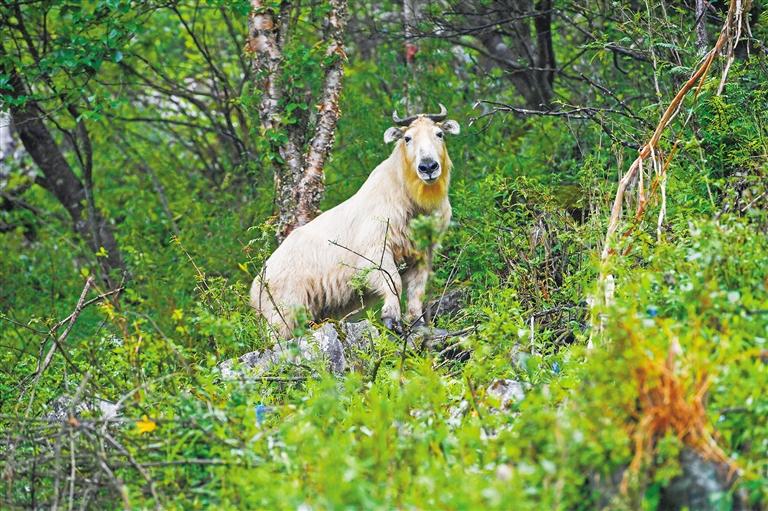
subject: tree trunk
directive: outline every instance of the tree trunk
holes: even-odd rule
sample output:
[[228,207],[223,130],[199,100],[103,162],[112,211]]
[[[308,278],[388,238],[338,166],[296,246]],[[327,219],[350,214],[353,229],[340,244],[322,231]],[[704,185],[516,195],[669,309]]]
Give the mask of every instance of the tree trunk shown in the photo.
[[[2,164],[8,156],[12,156],[16,148],[16,142],[13,136],[13,134],[10,115],[4,112],[0,112],[0,164]],[[4,177],[1,171],[0,173],[0,178]]]
[[406,64],[410,65],[413,63],[415,56],[418,51],[418,46],[416,45],[414,35],[415,35],[418,17],[419,7],[418,0],[403,0],[403,29],[405,41],[404,49],[405,53],[404,55]]
[[266,6],[263,0],[251,0],[251,14],[249,20],[248,50],[252,55],[256,86],[262,93],[259,109],[259,114],[263,135],[269,138],[273,153],[280,155],[280,161],[273,159],[273,168],[275,180],[275,201],[278,212],[277,238],[281,242],[295,227],[305,224],[318,214],[318,207],[324,191],[324,164],[331,149],[339,114],[339,100],[341,89],[345,56],[343,42],[346,24],[347,0],[330,0],[331,9],[328,14],[325,41],[328,47],[327,54],[334,58],[325,70],[324,82],[320,98],[301,98],[297,101],[313,105],[319,102],[319,112],[306,153],[302,155],[304,140],[308,139],[306,129],[285,126],[280,120],[286,116],[284,109],[287,99],[283,97],[283,49],[290,32],[291,1],[283,1],[277,10]]
[[343,66],[346,56],[343,45],[343,39],[346,21],[346,0],[330,0],[332,8],[328,16],[328,34],[326,38],[330,42],[326,54],[334,59],[326,69],[321,101],[319,107],[320,112],[316,123],[314,136],[309,145],[301,178],[296,189],[296,210],[294,226],[298,227],[311,221],[319,212],[319,204],[324,192],[324,164],[332,148],[337,124],[340,115],[339,102],[342,88]]
[[[83,239],[94,253],[105,251],[107,256],[97,256],[102,272],[102,278],[107,286],[114,287],[109,272],[116,269],[124,270],[122,259],[111,226],[94,207],[90,215],[85,214],[88,201],[88,190],[73,171],[43,120],[45,116],[35,101],[28,97],[22,105],[11,105],[10,110],[14,125],[25,149],[43,173],[44,178],[39,182],[57,198],[70,215],[75,232]],[[9,84],[13,98],[21,98],[27,96],[27,91],[17,71],[13,69],[8,73],[3,69],[10,77]]]
[[539,88],[545,92],[546,103],[551,102],[556,66],[555,57],[552,40],[552,0],[542,0],[536,4],[536,15],[534,18],[534,25],[536,30],[537,48],[537,57],[536,61],[538,69],[535,70],[538,78]]
[[695,0],[695,11],[696,21],[695,25],[696,29],[696,45],[698,53],[701,55],[705,54],[708,50],[708,41],[706,23],[706,0]]
[[[448,39],[461,47],[467,47],[477,52],[484,66],[500,68],[522,98],[527,108],[544,111],[550,107],[554,96],[553,86],[557,72],[555,54],[552,38],[553,0],[454,0],[446,2],[443,15],[432,14],[431,23],[440,30],[423,31],[413,35]],[[406,6],[414,0],[404,0]]]
[[[497,13],[488,22],[499,22],[498,27],[479,33],[478,38],[490,55],[494,57],[494,64],[504,67],[511,82],[525,101],[526,106],[535,109],[547,109],[552,101],[555,70],[555,56],[553,48],[551,27],[552,19],[552,0],[543,0],[534,4],[530,1],[517,2],[515,9],[506,12],[503,8],[506,2],[495,2],[498,6]],[[511,15],[520,19],[505,21]],[[532,26],[529,19],[533,20]]]
[[261,0],[251,0],[251,14],[249,20],[248,50],[253,56],[254,77],[257,89],[263,92],[258,110],[263,134],[271,140],[272,153],[280,155],[282,163],[273,158],[273,167],[275,186],[275,202],[278,212],[278,238],[280,242],[287,235],[286,228],[291,222],[295,208],[294,195],[295,185],[301,176],[302,160],[300,151],[296,146],[293,137],[288,137],[282,142],[277,140],[279,131],[285,127],[281,125],[280,118],[283,112],[283,90],[281,81],[283,69],[283,46],[288,35],[291,7],[290,1],[282,1],[278,12],[274,12]]

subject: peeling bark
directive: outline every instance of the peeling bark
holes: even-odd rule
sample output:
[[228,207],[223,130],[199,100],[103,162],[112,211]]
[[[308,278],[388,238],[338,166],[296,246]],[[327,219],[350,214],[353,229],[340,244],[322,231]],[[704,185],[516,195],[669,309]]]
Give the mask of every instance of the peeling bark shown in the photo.
[[695,25],[696,29],[696,44],[697,50],[701,56],[706,53],[708,49],[708,40],[706,24],[706,0],[696,0],[695,5],[695,11],[696,21]]
[[405,41],[405,51],[404,55],[406,64],[411,65],[414,61],[415,56],[419,50],[415,40],[416,25],[419,14],[419,2],[416,0],[404,0],[402,9],[403,11],[403,29]]
[[328,47],[328,55],[332,60],[325,70],[324,82],[320,99],[306,98],[308,104],[319,103],[319,113],[306,152],[302,154],[304,140],[308,139],[304,122],[298,128],[284,126],[281,121],[285,114],[282,83],[283,65],[283,49],[289,35],[290,25],[291,2],[282,2],[278,10],[265,7],[263,0],[251,0],[251,15],[249,19],[249,35],[247,49],[253,56],[253,64],[257,89],[262,91],[259,113],[263,133],[283,131],[287,133],[287,139],[272,144],[275,152],[280,155],[282,161],[274,163],[275,201],[278,212],[278,240],[282,241],[295,227],[305,224],[317,215],[319,203],[324,193],[323,167],[332,147],[336,126],[339,116],[339,99],[341,91],[345,56],[343,42],[346,26],[347,0],[331,0],[324,39]]
[[16,143],[13,134],[10,115],[4,112],[0,112],[0,163],[4,162],[6,157],[13,155],[16,149]]
[[339,104],[342,87],[343,67],[346,56],[343,45],[343,39],[346,21],[346,0],[331,0],[332,7],[328,19],[328,38],[330,42],[327,53],[333,60],[326,69],[323,89],[314,136],[309,145],[301,178],[296,189],[296,227],[306,224],[318,214],[318,207],[324,192],[324,164],[332,148],[337,124],[340,115]]
[[[252,61],[256,86],[262,93],[259,109],[260,122],[263,134],[279,131],[281,127],[280,117],[283,112],[282,108],[283,92],[281,81],[283,70],[283,47],[288,34],[291,5],[288,1],[282,2],[277,12],[266,6],[263,0],[251,0],[251,13],[249,21],[249,32],[247,49],[252,55]],[[289,137],[282,145],[273,141],[273,151],[279,155],[283,161],[274,163],[274,175],[276,196],[275,201],[280,216],[279,221],[278,237],[282,240],[284,227],[286,223],[285,212],[293,210],[293,193],[294,185],[300,177],[302,169],[302,158],[293,137]]]

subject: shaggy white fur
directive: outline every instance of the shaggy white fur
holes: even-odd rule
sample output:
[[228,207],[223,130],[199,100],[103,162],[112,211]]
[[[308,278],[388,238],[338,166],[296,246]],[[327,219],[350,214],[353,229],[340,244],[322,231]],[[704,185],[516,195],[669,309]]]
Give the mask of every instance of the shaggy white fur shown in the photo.
[[441,230],[447,228],[451,215],[448,190],[452,165],[444,143],[444,133],[458,134],[460,126],[454,120],[437,123],[421,115],[406,128],[389,128],[385,134],[385,142],[397,141],[392,154],[375,168],[358,192],[347,200],[293,231],[267,260],[260,276],[254,280],[250,293],[252,306],[264,317],[279,336],[288,337],[296,325],[298,311],[303,309],[316,321],[330,317],[339,317],[354,310],[360,303],[352,282],[356,275],[367,275],[367,289],[373,296],[383,298],[382,319],[389,328],[399,328],[401,317],[400,297],[404,286],[407,290],[407,318],[418,321],[422,315],[422,302],[431,264],[428,255],[415,250],[409,236],[409,223],[418,214],[436,215]]

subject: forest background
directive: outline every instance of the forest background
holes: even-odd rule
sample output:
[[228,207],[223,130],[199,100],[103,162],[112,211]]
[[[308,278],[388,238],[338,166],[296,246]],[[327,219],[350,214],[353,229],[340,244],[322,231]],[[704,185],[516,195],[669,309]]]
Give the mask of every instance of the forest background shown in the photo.
[[[551,0],[245,1],[5,0],[0,7],[0,454],[0,507],[10,509],[204,509],[765,509],[768,504],[768,146],[768,14],[765,1],[555,1]],[[423,350],[384,333],[374,309],[367,316],[383,332],[353,371],[333,375],[321,359],[245,380],[222,378],[219,363],[274,344],[247,303],[247,286],[287,230],[352,195],[390,150],[381,140],[393,112],[436,111],[440,102],[462,126],[462,135],[451,139],[453,221],[436,255],[429,297],[452,299],[433,320],[451,336]],[[435,235],[427,221],[414,225],[414,237],[431,240]]]

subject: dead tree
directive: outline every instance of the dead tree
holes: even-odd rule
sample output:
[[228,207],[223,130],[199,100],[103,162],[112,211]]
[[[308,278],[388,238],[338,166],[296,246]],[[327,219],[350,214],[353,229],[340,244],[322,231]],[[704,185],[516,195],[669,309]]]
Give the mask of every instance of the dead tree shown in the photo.
[[323,167],[332,147],[339,114],[339,100],[342,86],[343,66],[346,57],[343,45],[346,24],[347,0],[331,0],[323,35],[327,58],[321,91],[318,98],[307,97],[302,99],[309,105],[317,105],[317,115],[311,128],[308,114],[289,127],[284,124],[287,100],[282,81],[284,66],[283,52],[291,31],[292,13],[295,6],[289,1],[282,1],[278,8],[269,7],[261,0],[252,0],[247,51],[251,54],[256,88],[262,93],[258,113],[263,133],[270,138],[273,152],[280,155],[280,161],[273,159],[276,197],[275,201],[278,211],[278,238],[281,242],[295,227],[305,224],[319,213],[318,206],[324,192],[324,178]]

